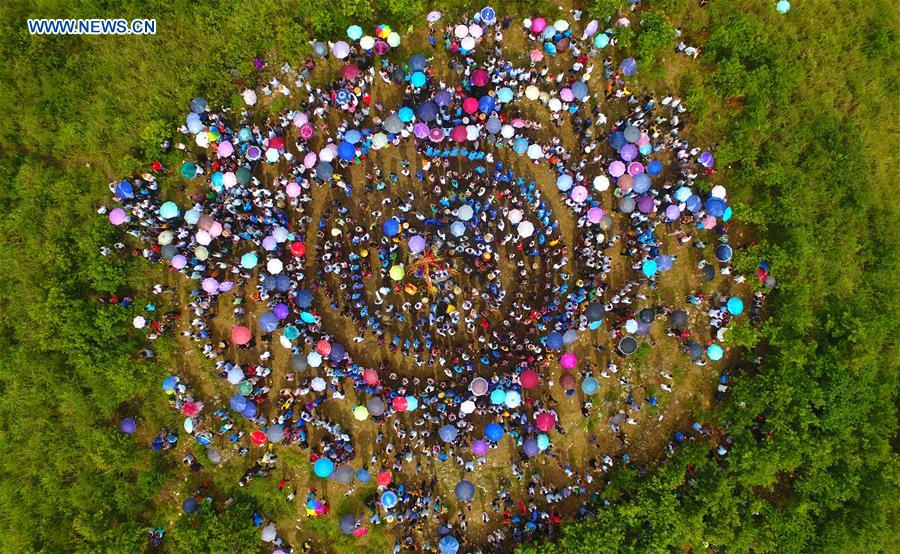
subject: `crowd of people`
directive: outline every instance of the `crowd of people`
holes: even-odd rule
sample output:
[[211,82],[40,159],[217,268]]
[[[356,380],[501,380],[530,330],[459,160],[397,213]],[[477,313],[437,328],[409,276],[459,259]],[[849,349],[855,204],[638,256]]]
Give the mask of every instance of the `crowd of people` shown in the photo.
[[[367,525],[392,524],[402,536],[394,548],[456,551],[471,524],[487,529],[485,541],[496,547],[545,536],[570,515],[582,516],[602,506],[597,488],[612,466],[629,462],[627,431],[642,410],[656,410],[658,399],[627,372],[627,359],[657,326],[698,365],[723,358],[729,321],[744,312],[740,297],[696,291],[677,307],[656,301],[661,276],[688,255],[673,243],[694,246],[700,265],[689,272],[699,282],[720,279],[726,291],[746,279],[733,271],[727,229],[731,214],[721,185],[704,194],[704,179],[715,172],[713,154],[690,144],[682,134],[686,109],[680,98],[635,94],[626,80],[637,68],[630,57],[614,64],[615,29],[601,30],[596,20],[576,34],[566,20],[526,19],[521,30],[531,54],[527,66],[506,57],[502,47],[512,23],[485,9],[466,21],[441,26],[440,15],[428,15],[432,53],[404,58],[381,56],[400,43],[389,28],[381,25],[372,38],[348,28],[350,42],[317,43],[299,72],[285,65],[281,79],[242,94],[247,106],[239,113],[210,110],[205,100],[195,99],[178,138],[165,146],[185,151],[179,177],[159,165],[139,177],[109,184],[118,207],[100,209],[144,246],[138,253],[154,263],[166,264],[192,284],[187,306],[141,314],[152,321],[150,340],[181,322],[181,334],[213,361],[220,380],[234,388],[227,405],[207,410],[180,375],[163,384],[173,407],[185,416],[185,428],[215,461],[258,456],[239,483],[269,475],[278,465],[278,445],[307,449],[316,475],[347,485],[377,477],[378,490],[365,500],[372,513],[341,529],[351,535]],[[601,418],[620,442],[610,446],[592,436],[588,467],[578,468],[552,441],[566,433],[554,394],[580,395],[583,418]],[[472,504],[480,469],[507,442],[514,453],[510,474],[483,496],[480,511]],[[303,108],[277,113],[264,122],[252,112],[260,100],[278,92],[299,99]],[[378,430],[373,444],[364,445],[339,418],[337,404],[347,404],[356,420],[372,420]],[[628,398],[619,409],[600,411],[592,399],[604,381],[616,379]],[[159,283],[152,291],[162,303],[177,304],[177,290]],[[175,181],[189,197],[188,208],[165,199]],[[439,475],[464,475],[448,500]],[[662,394],[671,394],[675,383],[665,367],[657,375]],[[170,448],[178,434],[165,430],[152,447]],[[263,538],[285,552],[291,546],[265,528]],[[290,363],[277,365],[278,345],[290,350]],[[325,83],[319,76],[336,68],[340,78]],[[309,491],[308,505],[325,498],[323,491]],[[691,320],[709,318],[709,330]],[[105,256],[126,249],[116,244]]]

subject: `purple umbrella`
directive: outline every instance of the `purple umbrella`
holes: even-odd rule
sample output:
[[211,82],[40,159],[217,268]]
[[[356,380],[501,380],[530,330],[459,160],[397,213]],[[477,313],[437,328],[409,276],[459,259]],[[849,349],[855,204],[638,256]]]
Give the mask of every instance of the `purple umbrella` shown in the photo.
[[489,447],[487,441],[481,439],[477,439],[479,440],[474,441],[472,445],[472,449],[474,454],[481,456],[487,453]]
[[523,452],[529,457],[533,457],[537,455],[540,451],[539,447],[536,440],[532,438],[524,440],[523,447]]
[[627,143],[629,144],[624,145],[620,151],[620,155],[622,160],[626,162],[630,162],[637,158],[638,152],[638,147],[631,143]]
[[219,283],[215,278],[209,277],[202,281],[202,287],[205,292],[210,293],[214,293],[218,291]]
[[419,235],[415,235],[409,239],[409,248],[412,253],[417,254],[421,252],[425,249],[426,243],[425,239]]
[[417,123],[413,128],[413,132],[416,137],[420,139],[423,139],[429,136],[429,127],[424,123]]
[[707,168],[711,168],[714,164],[715,160],[711,153],[707,151],[701,153],[698,160],[700,164]]
[[654,202],[652,197],[647,195],[642,195],[638,200],[637,204],[639,210],[643,213],[647,214],[652,212],[654,208]]
[[273,310],[274,315],[280,320],[286,319],[290,313],[290,309],[286,304],[282,303],[277,303]]
[[666,217],[669,221],[673,221],[677,220],[680,216],[680,211],[677,205],[671,204],[666,208],[665,213]]
[[435,93],[434,100],[438,106],[444,107],[449,105],[452,101],[452,94],[448,91],[442,90]]

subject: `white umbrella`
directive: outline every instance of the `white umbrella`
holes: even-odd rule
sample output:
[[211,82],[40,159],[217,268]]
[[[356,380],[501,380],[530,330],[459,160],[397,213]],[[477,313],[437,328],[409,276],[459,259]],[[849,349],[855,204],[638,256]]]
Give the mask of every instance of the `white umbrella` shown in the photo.
[[528,221],[523,221],[518,224],[517,229],[519,235],[523,238],[527,238],[533,235],[534,229],[534,225]]

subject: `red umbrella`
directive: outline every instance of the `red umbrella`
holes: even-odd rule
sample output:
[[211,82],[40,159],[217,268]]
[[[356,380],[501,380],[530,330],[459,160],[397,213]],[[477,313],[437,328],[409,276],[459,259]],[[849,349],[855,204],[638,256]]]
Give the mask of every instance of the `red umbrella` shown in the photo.
[[390,48],[387,42],[382,40],[378,40],[374,45],[373,49],[375,53],[379,55],[383,55],[387,53]]
[[456,142],[463,142],[466,140],[467,134],[466,128],[463,126],[456,126],[451,132],[451,139]]
[[376,371],[372,369],[366,369],[363,373],[364,381],[370,385],[374,385],[378,384],[379,380],[378,376]]
[[248,327],[242,326],[233,326],[231,336],[233,342],[238,345],[242,345],[246,344],[250,341],[251,337],[251,332]]
[[274,148],[279,151],[284,150],[285,143],[282,137],[277,136],[270,139],[268,145],[269,148]]
[[321,339],[316,346],[316,351],[323,356],[327,356],[331,351],[331,346],[329,342],[325,339]]
[[542,412],[537,416],[536,421],[536,426],[542,431],[546,432],[550,430],[554,427],[555,423],[555,417],[551,413],[547,412]]
[[537,372],[533,370],[526,370],[520,374],[519,379],[520,384],[526,389],[530,389],[536,386],[539,380],[539,376]]
[[188,401],[183,404],[181,410],[182,414],[190,417],[196,415],[199,411],[199,407],[196,402]]
[[489,74],[483,69],[477,69],[472,73],[471,80],[472,84],[476,86],[482,86],[486,85],[489,79]]
[[403,412],[408,408],[408,403],[405,397],[400,396],[393,398],[392,405],[395,410],[399,412]]
[[343,67],[341,73],[343,79],[350,80],[356,79],[359,76],[361,72],[359,68],[356,64],[350,63]]
[[253,444],[260,446],[266,443],[267,438],[266,434],[259,430],[255,430],[251,435],[251,440]]
[[306,249],[305,244],[301,242],[293,242],[290,248],[292,255],[296,257],[301,257],[305,255]]
[[392,473],[387,470],[379,472],[376,478],[377,483],[382,486],[388,486],[392,481]]
[[478,100],[472,97],[470,97],[465,99],[462,106],[464,111],[469,114],[475,113],[479,109],[479,104]]

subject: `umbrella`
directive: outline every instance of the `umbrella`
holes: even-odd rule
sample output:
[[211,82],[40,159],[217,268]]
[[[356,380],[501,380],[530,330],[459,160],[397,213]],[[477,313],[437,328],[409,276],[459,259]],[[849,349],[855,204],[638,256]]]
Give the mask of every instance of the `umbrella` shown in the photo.
[[489,80],[489,76],[487,71],[483,69],[476,69],[471,76],[471,81],[473,85],[478,86],[482,86],[486,85]]
[[537,455],[540,451],[536,440],[532,438],[528,438],[523,443],[523,451],[527,457],[533,457]]
[[722,347],[717,344],[711,344],[707,349],[707,355],[711,360],[715,361],[719,360],[723,357],[724,353]]
[[120,423],[119,428],[123,433],[128,434],[134,434],[136,430],[136,423],[134,419],[130,418],[124,418]]
[[555,417],[551,413],[547,412],[542,412],[536,416],[536,425],[538,429],[545,432],[551,430],[554,426],[556,422]]
[[688,320],[688,314],[683,310],[679,309],[669,313],[668,318],[669,324],[674,328],[678,329],[682,328],[687,324]]
[[621,62],[620,68],[623,74],[627,77],[634,75],[637,71],[637,61],[633,58],[627,58]]
[[528,389],[534,388],[539,383],[539,377],[537,372],[533,370],[527,370],[522,372],[519,376],[519,382],[523,388]]
[[360,469],[356,471],[356,479],[361,482],[365,483],[369,482],[371,477],[368,471],[364,469]]
[[487,393],[488,388],[488,384],[486,380],[480,377],[476,377],[470,384],[469,388],[470,392],[476,396],[481,396]]
[[467,480],[461,480],[456,484],[454,491],[457,498],[463,502],[468,502],[474,497],[475,489],[474,484]]
[[267,438],[270,442],[277,443],[281,442],[284,438],[285,434],[283,425],[274,425],[269,427],[266,433]]
[[459,543],[457,539],[449,535],[444,535],[440,540],[438,544],[440,554],[456,554],[459,549]]
[[250,331],[247,327],[243,326],[233,326],[231,334],[232,342],[238,345],[242,345],[247,344],[250,340],[252,335]]
[[599,387],[598,381],[593,377],[587,377],[582,383],[582,391],[588,395],[592,395],[596,393]]
[[330,476],[334,470],[334,463],[330,459],[326,458],[320,458],[313,464],[313,470],[316,476],[322,478],[326,478]]
[[342,534],[348,535],[352,535],[356,527],[356,518],[352,515],[348,514],[341,517],[339,521],[339,527]]
[[331,476],[331,478],[343,484],[349,484],[353,480],[355,473],[352,467],[348,465],[344,464],[335,469]]
[[740,298],[736,297],[731,297],[727,302],[727,309],[731,314],[736,316],[742,314],[744,307],[744,303]]
[[182,504],[183,511],[187,514],[191,514],[196,513],[199,509],[199,504],[194,497],[189,497],[184,500]]
[[381,496],[381,504],[387,509],[394,507],[397,503],[398,499],[395,493],[391,491],[385,491]]
[[651,308],[645,308],[639,311],[639,318],[643,321],[647,323],[652,323],[655,319],[656,314]]
[[452,425],[447,424],[439,428],[438,432],[440,437],[443,441],[447,443],[451,443],[455,441],[458,435],[458,429]]
[[374,397],[367,400],[366,407],[372,416],[380,416],[384,414],[386,407],[384,403],[379,397]]
[[637,341],[632,337],[628,336],[621,339],[618,346],[618,350],[622,353],[626,355],[631,354],[635,352],[637,348]]
[[493,442],[497,442],[503,438],[504,432],[503,427],[496,423],[489,423],[485,428],[485,437],[489,440]]
[[726,263],[731,260],[733,252],[732,248],[726,244],[721,244],[716,247],[715,253],[717,260],[723,263]]
[[577,364],[577,356],[573,353],[569,352],[562,355],[560,359],[561,366],[567,369],[574,368]]
[[473,453],[479,456],[486,454],[489,448],[488,444],[485,440],[479,439],[472,442],[472,447]]
[[239,366],[233,366],[227,373],[227,379],[230,384],[236,385],[245,379],[245,374]]
[[339,59],[343,59],[347,57],[350,53],[350,48],[349,44],[344,41],[337,41],[332,47],[332,54]]
[[263,529],[261,533],[261,540],[264,542],[272,542],[276,539],[277,535],[275,525],[271,523]]
[[601,321],[605,318],[605,306],[600,302],[595,302],[590,303],[587,308],[586,313],[587,318],[590,322]]
[[261,315],[258,321],[258,325],[261,331],[266,334],[273,332],[278,326],[279,322],[277,317],[271,311],[267,311]]

